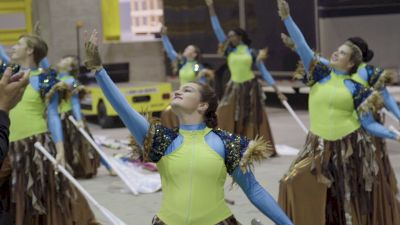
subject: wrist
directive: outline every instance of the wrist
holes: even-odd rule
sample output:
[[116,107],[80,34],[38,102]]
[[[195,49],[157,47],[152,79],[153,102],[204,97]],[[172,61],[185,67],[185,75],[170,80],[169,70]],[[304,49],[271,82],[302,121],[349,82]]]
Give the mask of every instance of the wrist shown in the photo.
[[91,71],[97,74],[98,73],[102,70],[104,69],[102,65],[98,66],[96,66],[92,67]]
[[55,145],[57,153],[64,153],[64,145],[62,141],[58,141],[60,142],[55,143]]

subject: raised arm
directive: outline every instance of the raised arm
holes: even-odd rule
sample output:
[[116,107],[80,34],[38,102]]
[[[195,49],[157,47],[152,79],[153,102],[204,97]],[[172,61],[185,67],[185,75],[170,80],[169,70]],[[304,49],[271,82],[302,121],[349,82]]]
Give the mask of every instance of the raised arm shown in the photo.
[[259,52],[258,56],[256,58],[256,66],[260,72],[263,78],[269,85],[273,87],[274,91],[277,93],[278,97],[281,101],[287,101],[287,98],[278,88],[275,81],[270,73],[267,69],[263,61],[263,59],[267,58],[267,49],[261,49]]
[[163,26],[160,33],[161,33],[161,39],[165,50],[168,56],[168,57],[172,62],[176,60],[177,58],[177,54],[174,48],[167,35],[167,27]]
[[146,135],[149,128],[149,124],[146,119],[132,108],[130,106],[124,95],[123,95],[112,81],[105,70],[101,69],[102,70],[96,72],[96,79],[103,92],[107,99],[111,104],[118,114],[123,122],[127,127],[138,143],[143,146],[144,140]]
[[302,33],[291,17],[290,15],[290,11],[288,3],[284,0],[278,0],[278,12],[285,25],[285,26],[288,31],[290,36],[294,42],[295,46],[294,45],[295,50],[300,57],[304,64],[306,69],[308,69],[312,60],[314,57],[314,53],[309,46],[306,41]]
[[85,50],[86,54],[85,65],[88,69],[92,71],[96,71],[96,79],[103,92],[107,99],[109,101],[131,133],[135,138],[138,144],[143,145],[145,137],[149,128],[149,124],[144,117],[134,110],[130,106],[125,97],[116,86],[110,78],[107,73],[102,67],[101,60],[98,50],[97,41],[97,33],[95,30],[91,35],[89,40],[85,42]]
[[211,21],[212,27],[217,38],[219,43],[224,43],[227,38],[221,26],[218,18],[216,14],[215,9],[213,4],[213,0],[206,0],[206,3],[208,7]]
[[234,180],[241,188],[245,193],[248,198],[252,203],[255,206],[265,215],[269,218],[275,223],[279,225],[293,225],[293,224],[283,211],[275,200],[256,180],[252,172],[243,173],[239,166],[234,170],[232,176]]
[[360,84],[355,82],[351,80],[345,80],[345,84],[352,94],[354,99],[355,99],[354,104],[356,110],[359,118],[360,123],[365,130],[372,135],[382,138],[386,138],[400,141],[400,136],[398,136],[393,132],[387,129],[381,124],[376,121],[373,116],[373,109],[377,110],[379,107],[377,99],[381,98],[380,97],[378,91],[372,91],[366,88]]

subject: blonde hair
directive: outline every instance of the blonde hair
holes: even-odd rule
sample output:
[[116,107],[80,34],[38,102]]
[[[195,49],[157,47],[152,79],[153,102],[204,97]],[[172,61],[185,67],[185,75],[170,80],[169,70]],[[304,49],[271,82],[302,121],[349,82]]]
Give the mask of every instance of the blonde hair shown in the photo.
[[48,51],[48,47],[46,43],[43,39],[36,35],[30,34],[25,34],[23,35],[22,35],[18,38],[20,39],[24,38],[28,47],[33,49],[33,58],[35,63],[38,64],[39,64],[41,60],[47,56]]
[[355,64],[358,68],[358,65],[362,63],[363,57],[361,49],[356,45],[354,44],[350,41],[346,41],[345,44],[346,45],[352,49],[352,53],[350,57],[350,60],[355,63]]
[[69,71],[68,71],[70,75],[75,76],[77,76],[79,73],[79,63],[77,57],[72,55],[66,55],[68,56],[64,56],[63,59],[67,59],[68,58],[70,59],[69,66]]

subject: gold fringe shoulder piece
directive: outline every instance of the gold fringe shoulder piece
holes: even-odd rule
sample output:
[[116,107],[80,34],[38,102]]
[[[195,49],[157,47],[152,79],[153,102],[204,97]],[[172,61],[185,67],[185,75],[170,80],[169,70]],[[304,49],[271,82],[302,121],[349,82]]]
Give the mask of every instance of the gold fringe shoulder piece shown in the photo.
[[252,169],[254,168],[254,163],[256,162],[260,162],[265,159],[269,157],[273,154],[273,151],[271,145],[264,138],[260,137],[256,137],[255,139],[249,142],[248,146],[243,155],[239,163],[241,169],[243,173],[248,172]]
[[150,126],[145,138],[144,143],[143,159],[145,162],[149,162],[151,161],[149,156],[151,149],[152,151],[153,144],[153,140],[156,133],[156,125],[160,123],[156,120],[151,120],[153,121],[148,121],[150,122]]
[[293,79],[298,80],[302,80],[306,75],[308,79],[307,80],[311,81],[314,79],[311,79],[315,69],[319,61],[318,58],[320,56],[316,55],[312,62],[311,62],[309,70],[307,72],[302,61],[300,59],[297,63],[297,65],[296,69],[293,74]]
[[395,72],[393,71],[388,70],[384,70],[381,75],[378,79],[373,86],[373,87],[375,90],[379,90],[385,86],[386,84],[390,83],[395,75]]
[[45,102],[45,105],[47,105],[49,104],[51,99],[54,95],[54,94],[58,92],[61,96],[60,97],[60,102],[63,98],[64,100],[68,95],[67,96],[68,90],[69,88],[67,84],[63,82],[58,82],[47,92],[44,98]]
[[357,110],[359,114],[364,114],[369,112],[371,112],[369,111],[376,112],[382,108],[384,104],[383,99],[383,98],[379,92],[378,91],[374,91],[358,106]]
[[87,92],[84,85],[80,85],[76,86],[71,92],[71,96],[72,95],[78,94],[80,99],[82,99],[87,93]]

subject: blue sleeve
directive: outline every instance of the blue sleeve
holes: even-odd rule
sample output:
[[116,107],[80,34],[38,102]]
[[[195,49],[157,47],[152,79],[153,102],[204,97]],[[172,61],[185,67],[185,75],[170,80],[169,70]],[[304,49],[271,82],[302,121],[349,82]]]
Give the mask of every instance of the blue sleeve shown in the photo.
[[367,69],[364,67],[357,71],[358,74],[364,81],[369,82],[369,78]]
[[39,66],[41,68],[46,69],[50,68],[50,63],[47,57],[46,57],[40,61]]
[[325,66],[329,66],[330,63],[329,60],[323,57],[319,57],[319,61],[325,65]]
[[1,44],[0,46],[0,58],[4,63],[8,63],[10,62],[10,58],[9,57],[5,51],[3,46]]
[[272,76],[265,66],[263,62],[256,62],[256,65],[262,76],[264,80],[266,80],[268,84],[272,86],[276,84],[276,83]]
[[386,87],[385,87],[381,90],[381,94],[382,94],[384,99],[384,103],[386,107],[387,108],[388,108],[390,112],[391,112],[395,115],[398,120],[400,120],[400,110],[398,105],[393,97],[388,91]]
[[161,38],[164,48],[168,56],[168,57],[171,61],[175,61],[177,57],[177,54],[167,35],[162,35]]
[[255,206],[265,215],[278,225],[291,225],[293,224],[283,211],[275,200],[256,180],[252,172],[248,172],[244,174],[241,170],[239,166],[234,170],[232,175],[233,179],[242,189],[245,193],[248,198],[252,203]]
[[226,38],[226,36],[220,24],[219,20],[217,16],[212,16],[210,17],[212,26],[215,34],[217,38],[219,43],[221,43],[225,42]]
[[362,115],[360,119],[361,124],[364,129],[370,134],[381,138],[386,138],[395,140],[397,137],[397,135],[393,132],[387,129],[381,124],[375,121],[374,117],[373,117],[372,113],[367,113],[363,115]]
[[63,138],[62,127],[58,111],[59,101],[59,97],[58,93],[55,93],[51,99],[47,110],[48,122],[48,126],[52,136],[54,143],[57,143],[63,141]]
[[294,42],[296,46],[296,51],[298,55],[299,55],[305,66],[306,71],[308,71],[310,64],[314,57],[314,53],[309,46],[300,30],[291,17],[289,16],[288,18],[284,20],[284,23],[288,31],[290,36]]
[[79,94],[73,94],[71,98],[72,110],[74,117],[77,121],[81,121],[82,120],[81,109],[80,105]]
[[146,119],[132,108],[130,106],[126,99],[112,81],[106,71],[103,69],[96,73],[96,79],[104,94],[113,107],[116,111],[123,122],[127,127],[131,133],[134,137],[138,144],[143,145],[145,137],[149,129],[150,124],[148,123]]

